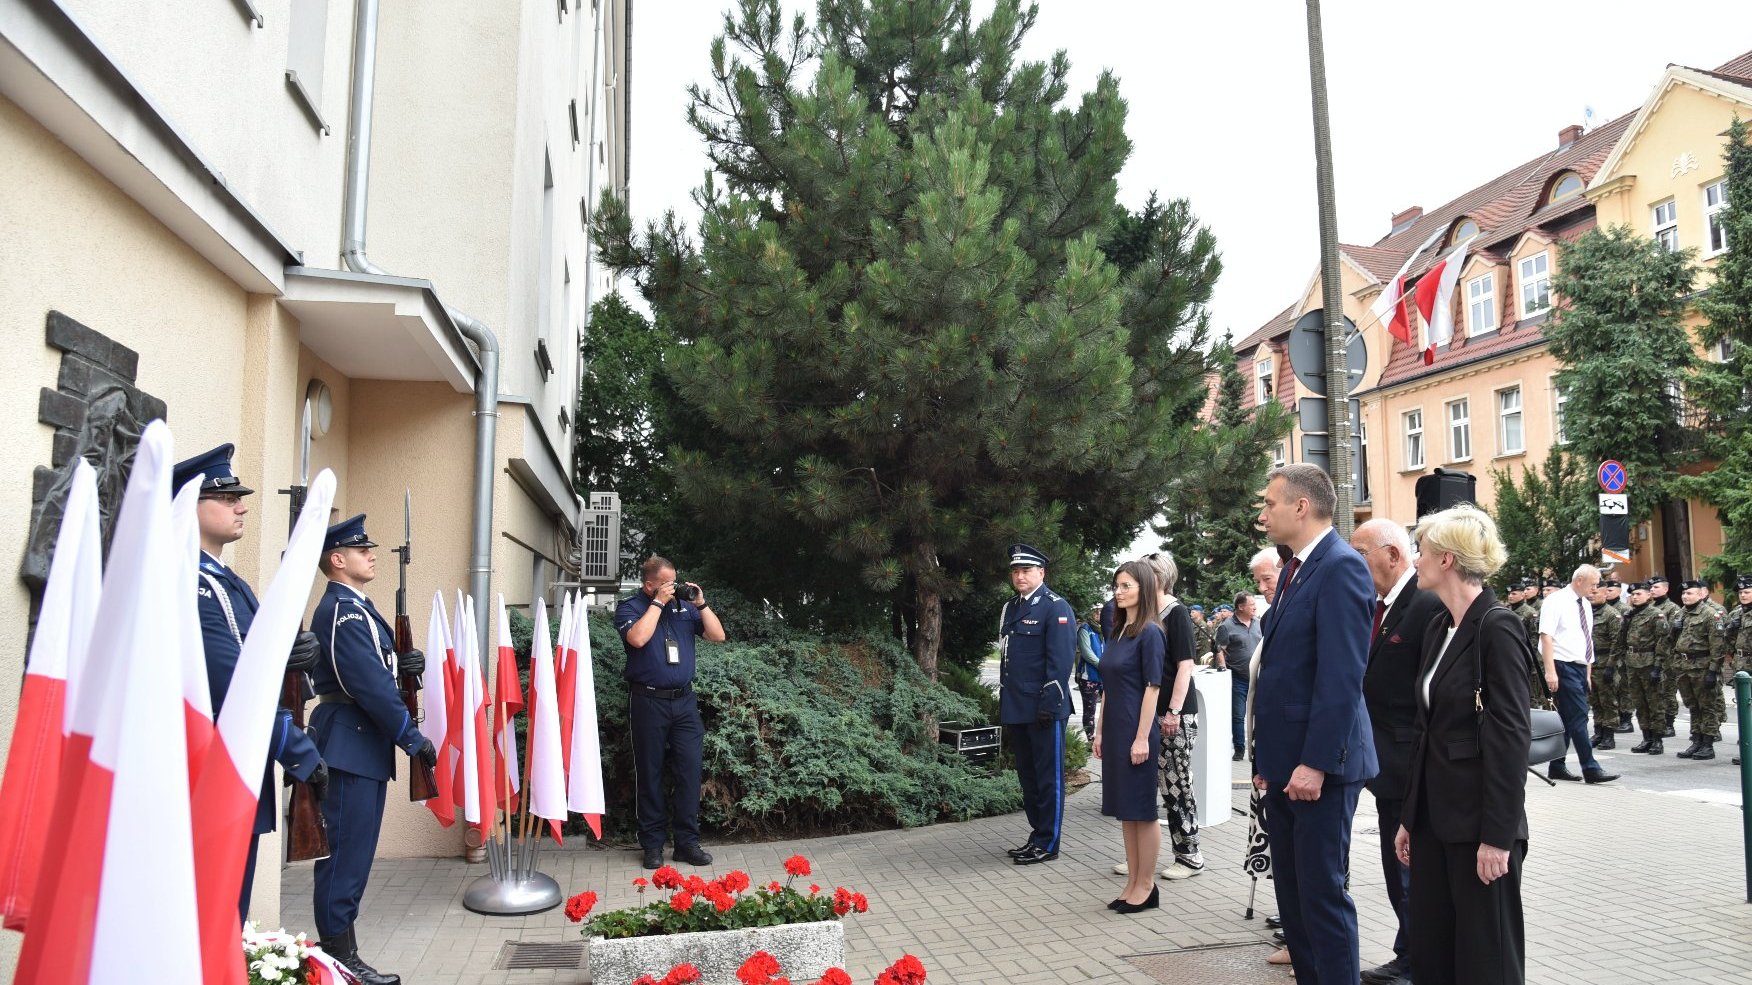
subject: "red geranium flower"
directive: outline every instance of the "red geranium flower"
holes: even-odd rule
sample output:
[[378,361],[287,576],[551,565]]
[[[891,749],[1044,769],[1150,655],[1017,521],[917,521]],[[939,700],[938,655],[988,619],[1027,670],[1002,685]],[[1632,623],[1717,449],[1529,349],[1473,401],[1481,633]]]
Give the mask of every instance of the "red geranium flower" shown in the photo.
[[670,907],[679,913],[686,913],[692,908],[694,901],[693,895],[684,890],[674,894],[670,901]]
[[788,875],[795,877],[812,875],[811,865],[808,859],[800,855],[793,855],[784,861],[783,866]]
[[810,889],[811,896],[820,893],[822,887],[818,884],[811,884]]
[[685,877],[683,887],[689,892],[697,895],[703,894],[707,886],[707,882],[702,878],[696,875],[689,875]]
[[683,963],[672,968],[659,985],[686,985],[700,981],[702,974],[698,967],[690,963]]
[[868,901],[865,894],[854,892],[852,896],[853,907],[856,913],[866,913],[868,909]]
[[718,885],[713,885],[706,890],[705,896],[719,912],[725,912],[734,907],[736,902],[733,896]]
[[661,985],[658,981],[647,973],[632,981],[631,985]]
[[771,954],[763,950],[756,952],[745,961],[736,973],[737,979],[745,985],[769,985],[773,976],[780,972],[780,964]]
[[723,877],[721,882],[729,892],[741,892],[750,887],[750,878],[746,872],[735,870]]
[[779,893],[783,887],[776,880],[769,883],[767,887],[768,890],[773,893]]
[[678,889],[682,887],[682,878],[680,872],[670,865],[664,865],[657,869],[651,878],[652,885],[664,889]]
[[843,887],[838,887],[834,890],[832,908],[836,915],[843,916],[853,908],[853,901],[850,891]]
[[632,880],[632,885],[642,892],[649,884],[647,880],[643,876]]
[[570,921],[576,923],[582,921],[594,907],[599,899],[594,891],[585,891],[570,897],[567,901],[565,907],[565,914]]
[[827,970],[814,985],[852,985],[852,980],[847,972],[842,969],[835,967]]

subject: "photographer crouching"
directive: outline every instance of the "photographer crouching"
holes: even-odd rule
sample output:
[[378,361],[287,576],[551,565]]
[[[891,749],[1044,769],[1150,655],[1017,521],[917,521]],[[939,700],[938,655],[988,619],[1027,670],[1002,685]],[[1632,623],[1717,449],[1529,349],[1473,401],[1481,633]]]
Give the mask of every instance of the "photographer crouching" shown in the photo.
[[[724,642],[726,632],[696,583],[679,581],[676,566],[662,556],[652,556],[641,566],[641,591],[617,604],[615,624],[628,656],[624,673],[629,692],[629,715],[637,788],[637,813],[644,868],[653,870],[663,865],[663,851],[671,826],[675,837],[674,860],[691,866],[708,866],[713,859],[700,845],[699,815],[703,726],[692,684],[695,672],[695,638]],[[665,794],[665,772],[674,774],[673,803]]]

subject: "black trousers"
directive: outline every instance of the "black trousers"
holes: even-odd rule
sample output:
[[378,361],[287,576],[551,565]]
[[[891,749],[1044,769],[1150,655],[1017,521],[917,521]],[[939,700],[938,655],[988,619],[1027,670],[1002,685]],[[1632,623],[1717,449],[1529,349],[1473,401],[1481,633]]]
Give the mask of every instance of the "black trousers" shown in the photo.
[[1406,957],[1409,937],[1409,918],[1410,868],[1399,863],[1394,845],[1397,832],[1400,826],[1404,803],[1402,799],[1376,799],[1382,869],[1387,895],[1398,922],[1398,929],[1392,948],[1398,958]]
[[321,806],[331,845],[331,856],[314,863],[314,920],[320,939],[330,940],[351,928],[356,920],[367,885],[378,840],[386,799],[387,782],[357,775],[331,766],[328,793]]
[[[640,844],[647,851],[661,851],[672,828],[677,847],[694,847],[700,843],[699,814],[703,747],[703,725],[695,695],[691,690],[676,698],[663,698],[644,693],[635,686],[630,689],[630,722],[637,788],[637,811]],[[673,781],[673,795],[665,793],[666,778]]]
[[1026,816],[1031,829],[1028,842],[1046,851],[1058,851],[1062,826],[1064,799],[1063,768],[1065,720],[1054,720],[1043,724],[1035,723],[1004,726],[1005,736],[1013,753]]
[[1522,985],[1526,976],[1521,880],[1527,842],[1519,841],[1510,851],[1508,873],[1485,886],[1476,875],[1478,843],[1443,843],[1425,829],[1411,832],[1411,922],[1414,933],[1410,949],[1413,980],[1420,985]]

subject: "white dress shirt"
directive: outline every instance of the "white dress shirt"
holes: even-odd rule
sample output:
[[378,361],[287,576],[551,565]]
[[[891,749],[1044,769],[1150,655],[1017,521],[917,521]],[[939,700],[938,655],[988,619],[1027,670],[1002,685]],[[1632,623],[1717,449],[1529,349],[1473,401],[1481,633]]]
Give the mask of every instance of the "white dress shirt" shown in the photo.
[[1593,615],[1591,605],[1580,597],[1572,586],[1567,585],[1546,597],[1541,607],[1538,626],[1539,634],[1552,639],[1552,652],[1554,660],[1585,664],[1590,663],[1589,649],[1591,640]]

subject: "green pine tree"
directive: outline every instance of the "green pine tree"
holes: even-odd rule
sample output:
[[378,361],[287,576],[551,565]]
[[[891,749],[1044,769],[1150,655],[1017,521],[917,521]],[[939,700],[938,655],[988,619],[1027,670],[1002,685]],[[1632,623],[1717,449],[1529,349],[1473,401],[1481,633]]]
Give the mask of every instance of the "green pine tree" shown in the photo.
[[1730,357],[1724,361],[1702,360],[1691,388],[1693,401],[1708,415],[1703,444],[1704,457],[1715,460],[1715,468],[1674,481],[1677,494],[1699,497],[1716,508],[1723,524],[1723,550],[1705,561],[1705,577],[1725,585],[1736,573],[1752,573],[1752,357],[1752,241],[1752,148],[1747,123],[1736,116],[1728,129],[1724,157],[1728,205],[1717,217],[1726,233],[1728,250],[1715,259],[1713,280],[1697,302],[1697,310],[1706,320],[1700,333],[1707,347],[1725,346]]
[[1690,336],[1682,321],[1695,276],[1694,250],[1673,252],[1623,226],[1602,231],[1595,229],[1560,248],[1561,267],[1552,287],[1562,300],[1544,329],[1552,354],[1563,364],[1555,383],[1568,391],[1564,425],[1568,453],[1589,464],[1615,458],[1626,465],[1631,524],[1639,523],[1669,500],[1671,479],[1694,454],[1694,444],[1680,420],[1684,410],[1673,389],[1687,387],[1697,361]]
[[1030,64],[1016,58],[1036,11],[1006,0],[977,22],[967,0],[822,0],[813,25],[800,15],[786,26],[777,0],[741,0],[711,50],[712,84],[691,90],[690,121],[705,140],[713,169],[695,196],[703,211],[697,242],[672,216],[637,233],[624,203],[606,195],[595,221],[604,262],[634,276],[660,319],[678,338],[664,365],[690,417],[669,457],[681,502],[715,528],[746,593],[776,606],[855,606],[883,600],[923,670],[936,674],[944,605],[1002,577],[1005,543],[1022,539],[1052,553],[1114,550],[1161,504],[1166,479],[1181,468],[1203,393],[1204,308],[1219,268],[1214,239],[1181,202],[1168,206],[1147,235],[1146,257],[1124,277],[1103,255],[1099,238],[1115,213],[1116,176],[1131,150],[1115,78],[1103,73],[1092,91],[1069,101],[1067,56]]
[[1512,470],[1492,468],[1491,475],[1495,493],[1492,513],[1510,557],[1501,574],[1506,579],[1532,573],[1567,578],[1579,564],[1593,562],[1598,530],[1598,504],[1592,468],[1559,445],[1553,444],[1543,464],[1526,467],[1517,481]]

